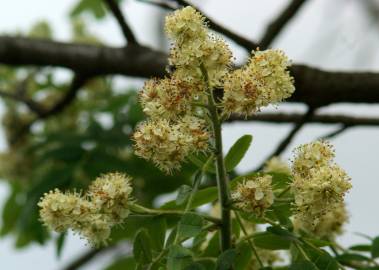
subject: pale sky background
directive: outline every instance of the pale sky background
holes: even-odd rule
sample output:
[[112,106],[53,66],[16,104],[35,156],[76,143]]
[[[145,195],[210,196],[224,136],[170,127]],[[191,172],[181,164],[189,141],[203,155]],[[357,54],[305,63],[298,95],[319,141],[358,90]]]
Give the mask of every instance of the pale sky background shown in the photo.
[[[307,64],[327,69],[350,70],[370,70],[379,72],[379,19],[368,16],[362,0],[310,0],[275,42],[274,46],[283,49],[294,62]],[[379,181],[378,159],[379,147],[379,127],[358,127],[350,129],[332,141],[336,149],[338,163],[347,170],[353,181],[353,189],[346,198],[351,216],[350,222],[346,227],[346,234],[339,240],[344,244],[365,242],[353,232],[363,232],[372,236],[379,235],[379,215],[375,210]],[[269,21],[288,1],[282,0],[203,0],[194,2],[203,8],[205,12],[217,21],[249,38],[258,39]],[[56,37],[60,40],[67,40],[70,32],[70,26],[67,15],[75,0],[56,1],[46,0],[17,0],[3,1],[0,10],[0,33],[11,33],[18,30],[27,31],[33,23],[39,20],[47,20],[53,27]],[[64,265],[86,249],[84,242],[75,236],[70,236],[64,249],[61,260],[56,260],[54,245],[50,244],[43,247],[35,245],[17,252],[13,247],[13,239],[9,237],[0,239],[0,269],[36,269],[43,270],[60,269]],[[229,124],[224,127],[225,149],[229,148],[237,138],[244,134],[251,134],[255,137],[253,144],[247,155],[239,166],[241,172],[254,168],[258,164],[274,149],[278,141],[286,135],[291,125],[273,125],[258,123]],[[162,12],[154,7],[131,0],[124,1],[123,9],[139,40],[145,44],[158,48],[157,31],[160,22],[155,19]],[[124,41],[113,18],[109,18],[105,22],[92,24],[91,30],[98,34],[111,45],[122,45]],[[358,115],[379,116],[379,105],[353,105],[343,104],[323,109],[322,112],[335,112]],[[335,129],[336,126],[325,126],[312,124],[301,131],[289,148],[310,141]],[[0,181],[0,207],[7,196],[8,191],[6,183]],[[279,106],[279,110],[304,111],[304,107],[300,105]],[[101,270],[103,263],[95,263],[82,269]],[[141,81],[120,79],[120,83],[137,85],[141,85]],[[243,51],[233,46],[238,59],[244,56]],[[4,148],[4,136],[0,133],[0,148]],[[288,149],[283,156],[290,157],[291,153]]]

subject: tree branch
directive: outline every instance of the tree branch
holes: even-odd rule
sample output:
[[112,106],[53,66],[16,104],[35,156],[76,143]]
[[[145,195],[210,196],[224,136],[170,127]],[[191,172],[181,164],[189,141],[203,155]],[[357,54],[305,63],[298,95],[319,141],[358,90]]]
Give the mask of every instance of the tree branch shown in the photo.
[[302,6],[307,0],[292,0],[290,3],[276,19],[269,24],[263,37],[259,43],[260,48],[267,48],[275,39],[279,34],[285,27],[290,20],[292,19]]
[[138,43],[136,38],[133,32],[127,23],[125,18],[118,4],[115,0],[104,0],[107,5],[113,14],[119,24],[124,36],[130,45],[131,44],[136,44]]
[[108,252],[116,248],[117,246],[111,244],[111,245],[97,249],[92,249],[84,253],[76,259],[63,268],[63,270],[76,270],[78,269],[89,262],[97,256],[103,253]]
[[67,106],[75,99],[77,93],[83,85],[84,85],[88,78],[86,75],[83,75],[78,73],[76,74],[75,74],[73,78],[70,86],[67,92],[61,100],[60,100],[50,108],[46,110],[41,114],[39,115],[39,119],[44,119],[56,114],[60,113]]
[[18,95],[16,92],[15,94],[0,90],[0,96],[4,97],[5,98],[9,98],[16,101],[20,102],[26,105],[30,111],[31,111],[37,114],[37,115],[41,115],[44,112],[40,105],[31,99],[30,99],[23,95]]
[[320,140],[332,139],[333,138],[341,134],[347,130],[347,129],[351,127],[352,126],[346,125],[342,125],[342,126],[331,132],[318,138]]
[[[347,126],[379,126],[379,118],[363,117],[356,117],[352,116],[340,115],[321,114],[319,115],[314,115],[308,119],[308,123],[329,124],[343,124]],[[255,115],[247,118],[239,116],[233,115],[226,122],[243,121],[254,121],[258,122],[279,123],[286,123],[284,124],[293,123],[298,123],[303,116],[304,115],[296,113],[259,113]]]
[[[37,117],[33,120],[23,125],[9,142],[12,145],[16,144],[29,130],[33,123],[39,120],[48,118],[59,113],[65,109],[69,105],[73,102],[75,98],[77,93],[83,85],[84,85],[88,78],[86,75],[82,74],[76,73],[66,94],[55,104],[51,108],[47,109],[43,109],[42,106],[37,103],[34,103],[36,108],[38,108],[37,112],[32,110],[37,113]],[[19,100],[25,103],[26,100]]]
[[[131,45],[124,48],[116,48],[91,45],[82,45],[27,38],[0,36],[0,63],[15,66],[23,65],[64,67],[89,76],[116,74],[147,78],[164,76],[167,63],[167,55],[143,46]],[[294,65],[289,69],[295,80],[296,92],[287,102],[300,102],[312,107],[319,107],[341,102],[350,103],[379,103],[379,73],[367,72],[340,72],[326,71],[302,65]]]

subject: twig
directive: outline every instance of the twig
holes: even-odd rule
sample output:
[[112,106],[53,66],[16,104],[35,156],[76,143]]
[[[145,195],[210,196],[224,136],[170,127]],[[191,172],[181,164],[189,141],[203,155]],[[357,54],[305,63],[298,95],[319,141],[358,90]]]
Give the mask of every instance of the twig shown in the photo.
[[320,140],[330,139],[335,137],[339,135],[345,131],[351,126],[348,125],[342,125],[342,126],[335,130],[318,138]]
[[65,267],[61,270],[76,270],[78,269],[93,259],[97,256],[105,252],[108,252],[117,247],[114,245],[109,245],[107,246],[102,248],[96,249],[92,249],[83,254],[79,257],[70,263]]
[[257,169],[257,170],[261,170],[265,164],[267,160],[268,160],[275,156],[279,156],[287,147],[292,141],[295,136],[300,130],[308,121],[312,116],[316,108],[310,107],[306,113],[300,120],[301,121],[297,122],[293,128],[288,134],[280,143],[273,153],[270,154],[266,159]]
[[[308,118],[308,123],[331,124],[342,124],[348,126],[379,126],[379,118],[367,117],[357,117],[345,115],[335,114],[321,114],[319,115],[313,115],[309,120]],[[226,122],[245,121],[268,122],[271,123],[295,123],[299,122],[303,115],[298,113],[260,113],[247,118],[236,115],[232,115]]]
[[0,90],[0,96],[14,100],[22,103],[26,105],[29,109],[31,111],[37,114],[37,115],[41,115],[42,114],[44,110],[42,109],[40,105],[31,99],[23,95],[15,94]]
[[[225,27],[216,22],[208,16],[202,11],[197,7],[192,4],[191,4],[184,0],[172,0],[169,2],[175,2],[180,6],[178,7],[183,6],[183,7],[191,5],[192,6],[206,17],[209,27],[213,30],[227,37],[248,51],[250,51],[259,47],[259,45],[252,41],[244,37],[239,35]],[[139,0],[142,2],[153,4],[162,8],[164,8],[170,10],[175,10],[176,8],[168,3],[163,1],[147,0]]]
[[264,268],[264,266],[260,257],[258,253],[254,243],[248,236],[249,236],[241,218],[238,212],[239,211],[234,210],[234,213],[236,217],[236,219],[245,236],[247,241],[255,256],[261,268]]
[[307,0],[292,0],[291,2],[276,19],[269,24],[263,37],[259,43],[260,48],[267,48],[275,39],[283,29],[284,29],[287,24],[294,16],[299,10],[306,1]]
[[136,44],[138,43],[136,38],[133,32],[127,23],[125,18],[118,4],[115,0],[104,0],[107,5],[115,17],[118,23],[119,24],[124,36],[127,40],[129,44]]
[[68,91],[65,96],[54,105],[50,108],[46,110],[42,110],[38,113],[38,117],[28,123],[24,124],[10,141],[9,143],[12,145],[16,144],[23,135],[28,132],[32,124],[39,120],[48,118],[59,113],[64,110],[67,106],[73,102],[75,98],[77,93],[80,89],[85,83],[89,77],[78,73],[75,74]]

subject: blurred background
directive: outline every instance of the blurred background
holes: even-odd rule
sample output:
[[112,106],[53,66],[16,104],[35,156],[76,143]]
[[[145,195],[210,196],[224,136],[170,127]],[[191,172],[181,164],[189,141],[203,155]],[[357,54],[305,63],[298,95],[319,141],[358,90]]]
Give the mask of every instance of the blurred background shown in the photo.
[[[140,191],[149,205],[173,196],[172,191],[182,183],[175,183],[175,176],[168,179],[161,175],[157,177],[139,175],[138,169],[145,168],[153,174],[159,173],[141,161],[131,157],[129,136],[134,125],[144,117],[136,106],[135,90],[142,86],[144,80],[119,76],[91,81],[79,97],[79,101],[70,107],[65,116],[58,116],[43,123],[37,121],[31,126],[32,138],[23,138],[24,142],[10,148],[9,139],[17,129],[17,125],[30,118],[27,110],[6,99],[1,99],[0,110],[3,124],[0,130],[0,147],[3,152],[1,160],[0,205],[2,214],[0,246],[1,268],[9,269],[37,268],[41,270],[62,269],[82,253],[89,249],[83,240],[72,234],[65,235],[63,248],[57,253],[57,247],[62,238],[56,235],[49,238],[39,227],[33,204],[37,198],[48,186],[83,187],[98,174],[105,171],[131,168],[140,182]],[[272,47],[283,49],[294,63],[302,63],[327,70],[352,71],[379,71],[379,0],[309,0],[286,26],[273,43]],[[43,37],[60,41],[105,44],[111,46],[123,46],[125,42],[116,22],[110,14],[102,14],[104,10],[80,10],[80,6],[94,0],[73,0],[59,1],[37,0],[14,0],[3,2],[0,11],[0,34]],[[352,178],[353,188],[346,198],[351,218],[340,241],[347,245],[365,241],[355,232],[362,232],[370,236],[379,236],[379,217],[376,207],[377,191],[379,187],[379,127],[355,126],[330,139],[336,148],[336,159]],[[267,0],[203,0],[192,2],[214,20],[241,35],[252,40],[259,40],[271,20],[287,5],[289,1]],[[250,171],[263,162],[292,128],[293,124],[275,124],[256,122],[237,122],[224,125],[225,150],[229,148],[242,134],[252,134],[254,138],[253,145],[237,170],[241,173]],[[16,71],[0,64],[0,88],[27,84],[28,90],[37,99],[49,104],[58,98],[65,89],[72,75],[69,71],[58,68],[30,68]],[[169,44],[163,34],[163,22],[166,11],[156,6],[133,0],[125,0],[120,3],[130,25],[140,42],[158,50],[167,51]],[[291,158],[291,148],[323,136],[337,129],[339,125],[307,124],[295,137],[282,156],[286,159]],[[355,104],[339,104],[321,108],[317,113],[335,113],[363,117],[379,117],[379,105]],[[117,253],[101,255],[81,269],[105,269]],[[305,112],[305,105],[291,103],[268,108],[263,112]],[[246,52],[235,44],[231,44],[237,63],[243,63],[247,56]],[[185,168],[185,173],[190,172],[192,168]]]

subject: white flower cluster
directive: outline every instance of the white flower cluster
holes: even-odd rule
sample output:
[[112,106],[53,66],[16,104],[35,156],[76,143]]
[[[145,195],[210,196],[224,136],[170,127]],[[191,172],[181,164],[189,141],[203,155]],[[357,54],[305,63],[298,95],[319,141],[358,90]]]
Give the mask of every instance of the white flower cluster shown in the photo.
[[48,228],[57,232],[63,232],[70,229],[86,238],[90,244],[97,246],[105,243],[110,235],[112,227],[122,223],[129,213],[128,206],[132,190],[130,184],[131,178],[121,173],[109,173],[98,178],[91,184],[86,194],[82,195],[75,193],[63,193],[57,189],[48,193],[43,196],[38,204],[40,208],[40,215],[43,222]]
[[343,169],[333,162],[334,152],[330,144],[323,141],[317,141],[309,144],[302,145],[295,150],[296,155],[293,164],[293,175],[294,179],[291,185],[291,188],[294,195],[296,214],[294,218],[304,222],[304,224],[311,222],[313,227],[317,226],[325,216],[341,206],[346,192],[351,188],[350,178]]
[[232,192],[232,199],[237,207],[247,212],[255,213],[256,215],[261,216],[267,208],[268,208],[273,204],[274,200],[274,195],[271,184],[272,182],[272,177],[269,175],[262,176],[258,176],[248,177],[243,182],[238,184],[236,189]]
[[293,78],[291,77],[287,68],[290,64],[289,60],[281,50],[268,50],[264,51],[255,51],[249,63],[241,68],[232,72],[226,77],[224,85],[224,95],[223,102],[225,113],[228,114],[234,113],[248,116],[258,111],[262,108],[270,104],[275,104],[291,96],[295,89],[293,83]]
[[206,151],[208,147],[209,135],[205,128],[205,122],[197,117],[185,116],[180,121],[173,123],[166,119],[149,120],[140,124],[133,136],[135,141],[135,153],[139,156],[152,161],[162,170],[169,173],[174,169],[179,169],[182,161],[191,153],[201,151]]

